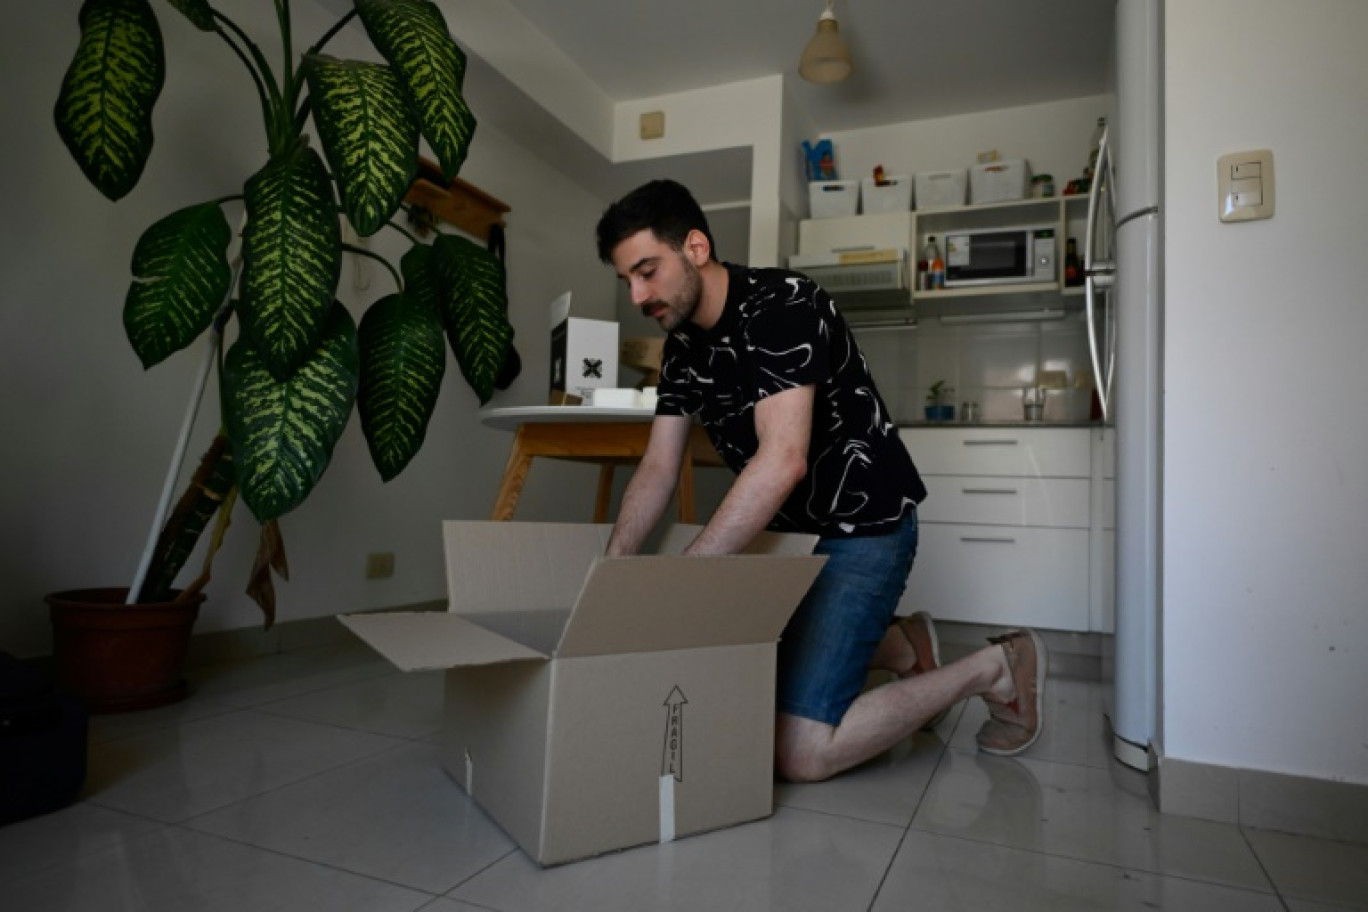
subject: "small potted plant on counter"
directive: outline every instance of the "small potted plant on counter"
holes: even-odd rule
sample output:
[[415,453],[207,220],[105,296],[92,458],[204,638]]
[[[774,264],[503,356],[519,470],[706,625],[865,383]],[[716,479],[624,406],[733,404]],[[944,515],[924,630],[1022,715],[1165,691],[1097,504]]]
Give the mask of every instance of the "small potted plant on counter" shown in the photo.
[[952,402],[954,391],[953,387],[947,386],[945,380],[939,379],[930,386],[926,399],[927,403],[924,410],[927,422],[949,422],[954,420],[955,407]]

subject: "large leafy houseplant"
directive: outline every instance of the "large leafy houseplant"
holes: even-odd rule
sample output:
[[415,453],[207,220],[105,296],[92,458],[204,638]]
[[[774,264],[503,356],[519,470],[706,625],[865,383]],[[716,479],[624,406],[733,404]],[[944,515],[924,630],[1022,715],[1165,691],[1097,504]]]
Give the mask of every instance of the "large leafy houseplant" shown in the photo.
[[[235,319],[237,339],[217,361],[222,428],[162,531],[145,583],[128,600],[163,601],[199,537],[218,514],[211,558],[239,495],[263,527],[251,592],[272,623],[275,603],[268,566],[284,570],[277,519],[304,501],[321,477],[355,404],[373,461],[385,482],[397,475],[419,450],[436,402],[445,366],[445,336],[467,381],[483,403],[488,400],[511,347],[503,266],[495,256],[462,236],[440,234],[431,245],[419,243],[394,219],[418,169],[420,135],[433,150],[445,179],[452,180],[465,158],[476,122],[461,94],[466,60],[430,0],[355,0],[353,9],[296,58],[289,0],[272,0],[279,27],[278,72],[254,40],[207,0],[166,0],[198,29],[227,43],[248,73],[259,99],[267,142],[267,158],[236,195],[177,210],[149,227],[136,245],[123,317],[130,344],[146,368]],[[80,41],[55,105],[56,128],[84,174],[109,200],[119,200],[138,183],[153,146],[151,115],[166,76],[162,33],[150,0],[85,0],[80,12]],[[413,241],[396,270],[385,260],[396,290],[371,304],[358,325],[336,296],[344,252],[376,256],[343,243],[343,215],[361,237],[389,228]],[[337,59],[322,52],[330,40],[357,18],[383,63]],[[243,206],[239,276],[228,256],[234,236],[224,208]],[[305,129],[313,121],[321,155]]]

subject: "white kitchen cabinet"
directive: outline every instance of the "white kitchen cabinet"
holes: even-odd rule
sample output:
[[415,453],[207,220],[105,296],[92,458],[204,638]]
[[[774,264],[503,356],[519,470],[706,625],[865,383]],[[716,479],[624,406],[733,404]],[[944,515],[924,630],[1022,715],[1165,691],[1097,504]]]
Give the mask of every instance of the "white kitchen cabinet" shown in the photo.
[[1094,598],[1095,580],[1094,559],[1099,550],[1095,490],[1102,480],[1094,477],[1093,432],[1085,428],[978,427],[904,428],[899,432],[924,478],[929,494],[918,513],[921,524],[919,551],[899,612],[925,610],[942,619],[1002,626],[1022,625],[1069,631],[1090,631],[1102,613]]
[[1093,632],[1113,633],[1115,613],[1115,430],[1111,428],[1097,428],[1090,433],[1092,460],[1092,502],[1090,526],[1092,530],[1089,560],[1089,594],[1090,628]]

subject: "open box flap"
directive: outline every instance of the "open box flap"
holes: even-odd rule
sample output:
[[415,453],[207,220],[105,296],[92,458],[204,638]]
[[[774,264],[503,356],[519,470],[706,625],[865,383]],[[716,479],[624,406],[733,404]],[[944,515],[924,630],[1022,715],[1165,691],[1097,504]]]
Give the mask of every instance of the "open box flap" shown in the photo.
[[585,656],[775,642],[827,558],[816,556],[771,557],[734,555],[709,557],[644,556],[595,560],[558,646],[556,656]]
[[414,671],[497,664],[522,660],[546,660],[548,656],[494,633],[451,612],[393,612],[339,616],[339,620],[364,641],[401,670]]
[[583,584],[587,567],[604,552],[612,526],[605,524],[539,523],[479,521],[447,521],[443,523],[446,572],[451,611],[460,614],[571,608]]

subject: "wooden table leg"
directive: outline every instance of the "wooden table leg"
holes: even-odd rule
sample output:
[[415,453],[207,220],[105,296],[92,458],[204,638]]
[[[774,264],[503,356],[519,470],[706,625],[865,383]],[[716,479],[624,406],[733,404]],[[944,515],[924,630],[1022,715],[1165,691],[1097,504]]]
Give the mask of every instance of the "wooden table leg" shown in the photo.
[[499,521],[511,520],[531,463],[532,456],[524,445],[522,427],[516,433],[494,508],[492,519]]
[[608,521],[608,515],[612,491],[614,472],[614,463],[607,461],[600,464],[599,479],[595,502],[594,523],[604,523]]
[[695,522],[693,474],[693,462],[687,452],[681,468],[676,492],[677,500],[677,514],[679,521],[687,523]]

